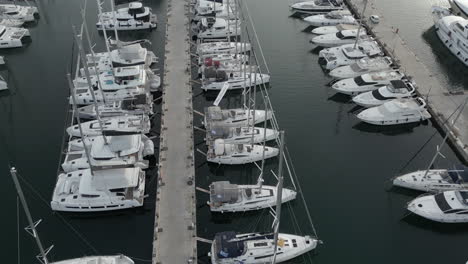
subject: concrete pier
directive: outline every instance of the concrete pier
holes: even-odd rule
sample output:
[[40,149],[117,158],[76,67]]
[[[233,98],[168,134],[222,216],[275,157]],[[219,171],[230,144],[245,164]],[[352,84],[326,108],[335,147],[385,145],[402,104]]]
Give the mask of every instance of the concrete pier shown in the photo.
[[193,119],[192,104],[192,92],[190,83],[189,26],[189,3],[185,0],[170,0],[168,4],[165,52],[165,63],[163,81],[163,94],[160,141],[159,167],[153,247],[153,264],[172,264],[197,263],[196,230],[195,174],[194,165]]
[[[385,19],[381,19],[380,24],[370,24],[367,19],[372,15],[377,15],[383,17],[382,12],[369,3],[364,14],[364,20],[377,39],[386,49],[387,53],[396,59],[401,68],[407,75],[412,76],[418,87],[417,88],[418,93],[424,98],[428,95],[427,103],[429,111],[440,128],[445,133],[449,133],[449,142],[457,153],[466,164],[468,164],[468,107],[466,107],[454,126],[451,125],[452,121],[457,115],[452,113],[468,97],[468,93],[460,90],[456,93],[451,93],[448,88],[443,85],[415,55],[406,44],[404,40],[392,30],[392,26]],[[359,0],[347,0],[347,4],[355,15],[359,16],[363,9],[365,1]]]

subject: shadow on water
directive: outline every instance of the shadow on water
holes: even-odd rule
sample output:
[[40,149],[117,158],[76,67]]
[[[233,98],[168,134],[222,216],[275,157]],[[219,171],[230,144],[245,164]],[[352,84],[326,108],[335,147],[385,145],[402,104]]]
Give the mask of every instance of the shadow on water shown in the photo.
[[328,101],[332,101],[338,103],[344,104],[351,103],[353,98],[348,95],[340,93],[336,93],[327,98]]
[[441,234],[447,234],[452,235],[454,234],[459,235],[464,234],[468,234],[468,224],[458,223],[441,223],[432,221],[411,213],[403,218],[401,221],[406,223],[412,226],[429,231]]
[[310,53],[317,55],[318,55],[320,51],[324,49],[324,48],[319,46],[315,46],[314,48],[310,50]]
[[[442,74],[444,75],[451,85],[456,86],[462,85],[466,91],[468,88],[468,76],[466,73],[467,67],[459,60],[449,50],[441,41],[436,34],[435,27],[431,27],[426,31],[422,35],[424,40],[431,48],[434,55],[436,56],[438,64],[442,70]],[[449,86],[448,89],[454,88],[456,87]]]
[[409,134],[414,132],[414,128],[419,127],[420,123],[403,124],[399,125],[383,126],[379,126],[370,124],[363,122],[359,122],[359,123],[353,126],[352,128],[363,132],[372,133],[377,133],[389,136],[396,136],[404,134]]

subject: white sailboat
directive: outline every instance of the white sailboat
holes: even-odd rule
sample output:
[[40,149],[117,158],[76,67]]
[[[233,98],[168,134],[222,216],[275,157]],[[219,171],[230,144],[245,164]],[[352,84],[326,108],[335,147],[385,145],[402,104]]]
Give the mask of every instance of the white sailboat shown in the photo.
[[198,25],[198,29],[199,31],[197,35],[198,39],[222,39],[239,36],[241,35],[241,28],[239,22],[232,20],[230,21],[226,19],[222,18],[214,17],[216,18],[210,17],[202,18]]
[[53,262],[49,262],[47,255],[49,253],[53,246],[46,249],[45,250],[43,246],[39,234],[36,229],[40,221],[36,222],[33,221],[28,205],[25,198],[20,184],[17,177],[17,172],[14,167],[10,169],[10,173],[13,179],[19,197],[24,210],[29,225],[26,229],[30,229],[30,233],[34,238],[36,243],[39,249],[40,253],[37,257],[43,264],[83,264],[96,263],[119,264],[134,264],[133,260],[128,257],[124,255],[114,255],[88,256],[79,258],[69,259]]
[[244,69],[243,71],[227,71],[218,69],[214,67],[209,67],[204,69],[202,76],[202,82],[201,89],[205,91],[220,91],[226,83],[228,86],[228,90],[244,89],[258,85],[266,84],[270,82],[270,77],[268,74],[256,73],[250,69],[248,70]]
[[[212,264],[232,264],[239,263],[252,264],[279,263],[287,261],[306,253],[316,248],[318,240],[309,236],[301,236],[289,234],[279,233],[279,227],[281,215],[281,207],[283,195],[283,150],[284,146],[282,143],[278,172],[278,177],[277,194],[275,218],[273,225],[273,233],[266,234],[262,233],[252,233],[240,234],[233,231],[217,233],[212,244],[210,255]],[[280,142],[284,142],[284,138],[282,135]]]
[[[107,104],[102,104],[98,105],[97,110],[102,118],[106,118],[119,116],[132,115],[153,115],[153,110],[152,97],[145,94],[141,94],[136,96],[133,98],[124,99],[120,101],[115,101],[111,103]],[[83,106],[77,109],[79,117],[83,119],[97,119],[96,106],[92,104],[91,105]]]
[[145,115],[131,115],[129,116],[120,116],[109,118],[103,119],[102,127],[101,128],[99,120],[88,121],[81,124],[82,132],[81,134],[80,129],[80,125],[75,125],[71,126],[66,129],[67,133],[71,136],[77,137],[88,136],[93,136],[102,135],[102,130],[105,135],[118,135],[141,134],[148,134],[151,127],[149,117]]
[[223,139],[225,143],[234,144],[246,144],[251,143],[255,144],[276,139],[279,134],[277,130],[260,127],[249,126],[247,127],[230,127],[214,126],[210,126],[207,130],[207,141],[213,141],[217,139]]
[[272,158],[278,155],[279,151],[277,148],[262,146],[263,145],[247,144],[233,144],[225,143],[223,139],[216,139],[212,144],[208,146],[207,159],[208,162],[230,165],[235,165],[246,164],[255,162],[259,161],[263,159],[267,159]]
[[222,109],[218,106],[212,106],[205,108],[204,125],[209,124],[214,126],[231,127],[243,127],[257,124],[265,121],[271,119],[273,115],[271,111],[259,110],[249,110],[244,108],[228,109]]

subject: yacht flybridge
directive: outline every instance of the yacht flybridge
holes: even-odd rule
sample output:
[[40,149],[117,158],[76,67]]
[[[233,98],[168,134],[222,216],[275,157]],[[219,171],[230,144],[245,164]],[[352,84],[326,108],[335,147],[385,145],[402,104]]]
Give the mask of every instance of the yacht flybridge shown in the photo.
[[295,3],[290,6],[294,11],[298,11],[302,13],[325,13],[337,10],[341,10],[345,7],[342,0],[312,0],[314,1],[309,1],[299,2]]
[[101,170],[86,169],[60,174],[53,193],[51,204],[52,210],[56,211],[79,212],[93,212],[119,210],[138,207],[142,207],[145,196],[144,194],[145,186],[145,172],[136,167],[134,168],[124,168]]
[[229,37],[233,38],[237,37],[241,35],[241,28],[239,22],[232,20],[231,21],[223,18],[214,17],[205,17],[207,18],[202,18],[198,25],[199,32],[196,36],[200,39],[220,39],[229,38]]
[[364,40],[368,38],[367,33],[365,29],[360,29],[358,38],[358,29],[353,29],[351,30],[344,30],[333,33],[316,36],[311,39],[311,43],[321,47],[334,47],[352,43],[356,42],[356,39]]
[[419,197],[415,199],[408,204],[407,209],[411,212],[424,218],[434,221],[444,223],[468,223],[468,190],[453,190],[438,193],[433,195],[428,194]]
[[385,55],[376,41],[369,40],[360,42],[355,46],[355,44],[347,44],[339,47],[327,48],[319,52],[319,64],[327,70],[332,70],[338,67],[352,64],[361,59],[366,58],[370,58],[377,57]]
[[228,84],[228,90],[242,89],[269,83],[270,79],[270,75],[266,74],[251,72],[253,70],[246,70],[238,72],[230,72],[223,70],[219,70],[215,67],[209,67],[204,69],[202,80],[202,84],[201,89],[205,91],[215,90],[216,91],[221,90],[225,84]]
[[[130,116],[119,116],[106,119],[102,119],[102,129],[98,120],[90,121],[81,123],[81,128],[83,132],[84,136],[93,136],[102,135],[102,131],[107,135],[115,135],[138,134],[145,134],[149,133],[150,125],[149,117],[145,115],[134,115]],[[81,137],[79,125],[74,125],[66,129],[67,133],[71,136],[77,137]]]
[[305,22],[313,26],[319,27],[324,26],[331,26],[341,24],[357,24],[357,22],[348,10],[341,10],[339,11],[333,11],[326,14],[315,15],[309,16],[305,18],[304,19]]
[[431,118],[430,114],[425,107],[426,107],[426,102],[421,98],[407,98],[405,99],[395,99],[378,106],[367,109],[359,113],[357,116],[361,121],[371,124],[376,125],[393,125],[410,123],[415,122],[420,122]]
[[359,26],[356,24],[337,24],[339,25],[328,26],[324,26],[315,28],[310,32],[317,35],[323,35],[336,33],[345,30],[357,30]]
[[144,156],[153,155],[154,153],[154,143],[150,140],[142,141],[142,134],[134,134],[136,135],[113,136],[109,136],[104,140],[103,136],[94,138],[90,147],[87,147],[89,156],[88,158],[84,149],[79,151],[73,150],[76,144],[69,145],[68,151],[65,156],[65,160],[62,164],[62,168],[65,172],[69,172],[82,169],[86,169],[92,166],[96,168],[102,169],[122,167],[139,167],[143,169],[148,168],[148,161],[144,160]]
[[276,148],[259,145],[251,144],[235,144],[225,143],[223,139],[216,139],[213,144],[208,146],[207,161],[220,164],[235,165],[246,164],[255,162],[275,157],[279,154],[279,150]]
[[11,27],[0,25],[0,49],[3,48],[13,48],[22,47],[25,43],[25,39],[29,37],[30,37],[30,33],[28,29],[13,27]]
[[376,90],[371,91],[360,94],[356,96],[352,99],[355,104],[365,107],[370,107],[377,106],[395,99],[398,99],[412,97],[414,94],[416,89],[413,83],[407,80],[392,80],[388,86],[381,87]]
[[462,17],[450,15],[445,15],[437,10],[438,9],[433,9],[434,21],[437,35],[444,45],[461,61],[468,67],[468,20]]
[[398,80],[402,80],[406,76],[398,70],[389,70],[391,71],[386,71],[374,73],[367,73],[357,77],[340,80],[334,83],[331,88],[340,93],[351,95],[356,95],[365,92],[372,91],[391,84],[391,81]]
[[359,76],[368,73],[374,72],[387,71],[392,69],[393,62],[390,57],[376,57],[374,58],[365,58],[358,60],[350,65],[344,66],[339,67],[334,69],[329,72],[329,75],[335,78],[340,79],[351,78]]
[[250,110],[241,108],[233,109],[222,109],[218,106],[210,106],[205,109],[204,125],[209,124],[214,126],[231,127],[236,127],[249,126],[264,122],[265,121],[271,119],[273,115],[271,111],[259,110]]
[[128,7],[120,8],[113,12],[107,12],[103,13],[98,17],[98,21],[96,24],[97,30],[117,30],[121,31],[128,30],[134,30],[153,29],[157,27],[157,19],[156,15],[152,13],[150,7],[145,7],[139,2],[130,2]]
[[[210,186],[210,200],[208,203],[212,212],[242,212],[256,210],[273,207],[276,205],[277,199],[277,186],[243,185],[232,184],[227,181],[220,181],[218,182],[213,182]],[[296,197],[296,192],[289,189],[282,189],[282,195],[281,202],[285,203],[295,199]]]
[[29,6],[24,6],[13,4],[0,4],[0,19],[15,19],[26,22],[31,22],[35,21],[35,16],[38,15],[38,11],[37,7]]
[[393,185],[404,188],[427,192],[434,192],[454,190],[459,190],[468,189],[468,167],[463,166],[459,166],[452,169],[436,169],[420,170],[395,177],[393,180]]
[[256,264],[272,263],[275,253],[275,246],[277,246],[276,261],[278,263],[285,262],[308,252],[316,248],[319,241],[309,236],[302,236],[280,233],[278,235],[278,242],[275,244],[274,234],[255,233],[239,234],[235,232],[229,231],[216,234],[211,247],[210,257],[213,264],[233,264],[237,263]]

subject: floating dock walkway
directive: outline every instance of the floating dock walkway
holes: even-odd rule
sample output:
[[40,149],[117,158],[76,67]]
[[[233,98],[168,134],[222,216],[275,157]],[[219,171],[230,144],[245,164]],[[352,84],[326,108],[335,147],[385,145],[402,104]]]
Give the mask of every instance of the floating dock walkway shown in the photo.
[[[465,107],[456,123],[452,127],[452,120],[458,115],[452,113],[467,99],[468,95],[467,91],[451,91],[440,82],[417,57],[393,29],[387,20],[383,19],[377,24],[368,25],[367,20],[362,20],[366,26],[375,36],[380,44],[386,49],[386,53],[393,57],[396,62],[407,75],[412,76],[417,85],[417,91],[427,101],[428,109],[439,127],[443,130],[444,133],[449,133],[449,141],[457,153],[466,164],[468,164],[468,107]],[[365,2],[361,0],[347,0],[346,2],[351,11],[356,17],[360,18]],[[377,15],[383,17],[382,13],[369,3],[363,15],[365,19],[373,15]]]
[[161,122],[158,187],[157,191],[155,220],[153,244],[153,264],[172,264],[197,263],[195,179],[194,159],[193,120],[192,95],[190,69],[189,16],[189,3],[185,0],[170,0],[168,4],[165,52],[165,61],[163,81],[162,118]]

